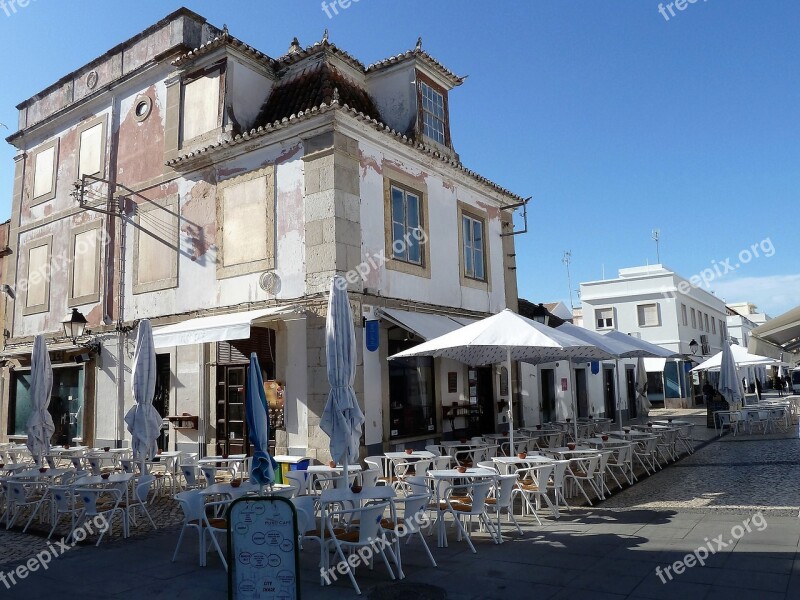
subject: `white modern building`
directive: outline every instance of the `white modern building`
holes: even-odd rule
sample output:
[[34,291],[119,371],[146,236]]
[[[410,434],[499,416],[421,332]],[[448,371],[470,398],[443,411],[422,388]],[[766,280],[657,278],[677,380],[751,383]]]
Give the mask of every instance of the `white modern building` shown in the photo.
[[[692,406],[698,394],[699,379],[688,373],[693,362],[699,362],[719,352],[727,335],[727,313],[724,302],[663,265],[652,265],[620,269],[616,279],[588,282],[580,284],[584,324],[589,329],[600,332],[618,330],[685,355],[687,360],[646,359],[649,399],[663,400],[667,406]],[[626,385],[623,379],[615,385]]]

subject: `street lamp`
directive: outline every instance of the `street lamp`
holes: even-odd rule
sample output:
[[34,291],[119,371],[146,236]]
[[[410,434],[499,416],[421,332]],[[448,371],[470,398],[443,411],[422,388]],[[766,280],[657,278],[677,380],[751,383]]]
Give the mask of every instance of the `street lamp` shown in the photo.
[[84,334],[87,323],[85,316],[76,309],[78,308],[72,308],[72,312],[62,322],[65,334],[67,337],[72,339],[73,344],[77,344],[77,338],[81,337]]
[[692,355],[696,355],[699,346],[696,340],[692,339],[689,344],[690,352],[691,350]]
[[546,326],[549,324],[551,313],[544,307],[542,303],[533,306],[532,315],[533,320],[537,322]]

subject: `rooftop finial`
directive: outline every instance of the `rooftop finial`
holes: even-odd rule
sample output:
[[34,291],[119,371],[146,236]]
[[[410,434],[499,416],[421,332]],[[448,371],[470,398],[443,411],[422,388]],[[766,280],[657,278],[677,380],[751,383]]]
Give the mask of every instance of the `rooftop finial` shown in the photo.
[[324,31],[322,40],[324,43],[328,42],[329,38],[329,32],[327,28]]
[[224,36],[228,36],[229,35],[229,31],[226,23],[223,26],[223,34]]
[[417,41],[415,50],[418,52],[422,51],[422,37],[420,36]]
[[338,87],[335,87],[333,93],[332,99],[332,103],[338,103],[339,101],[339,92]]
[[299,41],[297,37],[294,37],[291,43],[289,48],[288,53],[291,54],[298,52],[300,52],[302,49],[300,45]]

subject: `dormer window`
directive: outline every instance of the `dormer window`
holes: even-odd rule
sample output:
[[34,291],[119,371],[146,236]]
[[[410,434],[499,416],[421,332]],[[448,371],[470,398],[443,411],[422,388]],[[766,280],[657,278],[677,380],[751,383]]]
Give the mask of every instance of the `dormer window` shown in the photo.
[[446,118],[445,109],[444,95],[422,81],[420,85],[422,100],[423,134],[440,144],[445,145]]
[[444,149],[451,149],[451,143],[449,125],[447,89],[417,70],[417,104],[418,108],[417,123],[417,135],[431,143],[440,146]]

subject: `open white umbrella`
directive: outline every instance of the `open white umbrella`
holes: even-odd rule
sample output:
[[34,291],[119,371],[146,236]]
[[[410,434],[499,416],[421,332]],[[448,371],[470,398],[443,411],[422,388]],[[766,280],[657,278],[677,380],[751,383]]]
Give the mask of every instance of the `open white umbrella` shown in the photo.
[[134,460],[141,463],[141,472],[146,473],[145,461],[152,458],[156,452],[156,441],[161,432],[162,419],[152,404],[155,392],[156,380],[156,358],[150,321],[144,318],[138,325],[132,377],[132,389],[135,403],[125,416],[126,427],[132,436],[132,448],[134,456]]
[[723,359],[724,352],[728,351],[731,355],[733,361],[738,368],[752,366],[768,366],[780,361],[772,358],[748,353],[747,349],[737,344],[730,344],[726,341],[723,345],[723,350],[692,369],[692,371],[701,371],[706,370],[715,371],[720,369]]
[[[543,325],[519,315],[508,309],[394,355],[390,359],[418,356],[446,357],[472,366],[477,366],[505,362],[510,376],[512,360],[536,364],[575,359],[584,360],[601,360],[614,358],[612,354],[561,331]],[[513,391],[509,385],[509,425],[510,449],[514,450],[513,433]],[[574,419],[575,435],[577,439],[577,419]]]
[[360,439],[365,417],[358,404],[353,387],[355,379],[357,355],[353,317],[348,298],[345,279],[338,275],[333,278],[331,285],[326,322],[326,344],[327,374],[331,389],[319,426],[330,438],[330,451],[333,460],[342,462],[344,466],[344,477],[348,476],[347,466],[358,459]]
[[26,424],[27,438],[27,446],[37,465],[41,465],[43,457],[50,449],[50,441],[55,429],[53,421],[48,409],[52,391],[53,376],[51,364],[45,340],[42,335],[37,335],[34,340],[31,363],[31,387],[30,391],[31,405],[31,413]]
[[[653,357],[663,357],[671,351],[619,332],[610,332],[617,335],[602,334],[568,323],[563,323],[558,329],[586,342],[595,345],[614,356],[616,368],[615,373],[619,374],[619,359]],[[621,430],[622,426],[622,419],[620,393],[620,386],[615,384],[617,416]],[[643,361],[639,360],[641,365],[643,371]]]
[[720,374],[718,389],[719,393],[727,399],[732,409],[743,402],[744,395],[741,386],[741,381],[739,377],[731,346],[727,342],[723,342],[723,348],[721,353]]

